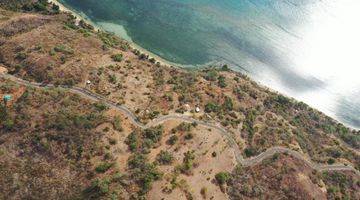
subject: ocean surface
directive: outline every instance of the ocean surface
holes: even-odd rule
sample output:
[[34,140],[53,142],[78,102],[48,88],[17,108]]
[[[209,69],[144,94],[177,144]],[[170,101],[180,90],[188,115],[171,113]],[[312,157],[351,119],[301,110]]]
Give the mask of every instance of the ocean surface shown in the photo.
[[186,67],[199,67],[209,64],[217,65],[227,63],[232,69],[246,73],[255,80],[271,88],[308,104],[350,126],[359,129],[360,123],[360,0],[354,0],[100,0],[59,0],[71,9],[89,18],[92,22],[106,30],[111,31],[161,57],[172,62],[178,63]]

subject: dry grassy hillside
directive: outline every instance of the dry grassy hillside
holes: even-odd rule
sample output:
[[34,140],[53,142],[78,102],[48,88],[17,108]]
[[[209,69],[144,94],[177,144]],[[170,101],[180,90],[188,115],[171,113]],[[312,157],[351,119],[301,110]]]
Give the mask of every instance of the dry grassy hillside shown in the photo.
[[299,152],[305,159],[325,165],[344,164],[360,169],[360,132],[350,129],[302,103],[283,96],[257,84],[244,75],[232,71],[226,66],[211,67],[194,71],[190,71],[164,65],[131,47],[124,41],[109,33],[94,31],[92,27],[68,14],[59,12],[58,7],[43,1],[0,1],[0,73],[7,70],[10,75],[43,85],[52,84],[60,88],[39,88],[27,87],[5,79],[0,79],[0,97],[9,93],[14,98],[6,104],[0,103],[0,199],[227,199],[338,199],[359,199],[359,175],[349,171],[320,172],[313,169],[303,161],[286,154],[277,154],[253,166],[241,166],[237,161],[234,148],[224,136],[222,131],[198,123],[186,123],[179,119],[166,120],[154,126],[141,129],[122,111],[61,88],[68,87],[79,87],[103,97],[109,102],[126,107],[136,116],[136,120],[145,124],[162,116],[175,115],[186,116],[224,128],[230,134],[242,156],[248,158],[258,155],[273,147],[283,147]]

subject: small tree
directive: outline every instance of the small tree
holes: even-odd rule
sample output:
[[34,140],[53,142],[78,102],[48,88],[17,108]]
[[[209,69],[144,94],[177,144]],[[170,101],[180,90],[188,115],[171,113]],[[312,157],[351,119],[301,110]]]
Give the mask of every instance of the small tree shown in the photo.
[[215,178],[218,183],[218,184],[222,185],[226,183],[231,177],[231,175],[227,172],[220,172],[216,174],[215,177]]
[[169,152],[168,151],[164,151],[162,150],[157,156],[157,160],[160,164],[167,165],[171,164],[172,163],[174,159],[173,155]]
[[174,145],[178,140],[178,136],[174,135],[172,136],[168,139],[167,144],[172,145]]
[[219,106],[217,104],[213,103],[209,102],[211,103],[206,104],[205,107],[205,112],[209,113],[212,112],[218,112],[219,108]]
[[117,62],[121,62],[123,58],[123,55],[121,54],[114,54],[116,55],[112,55],[111,57],[113,60],[113,61]]
[[219,87],[224,88],[227,86],[226,82],[225,81],[225,77],[221,75],[221,76],[218,77],[218,83]]
[[233,102],[231,98],[226,96],[225,99],[225,101],[223,105],[223,109],[228,110],[226,111],[230,111],[233,110],[233,106],[234,108],[233,103]]

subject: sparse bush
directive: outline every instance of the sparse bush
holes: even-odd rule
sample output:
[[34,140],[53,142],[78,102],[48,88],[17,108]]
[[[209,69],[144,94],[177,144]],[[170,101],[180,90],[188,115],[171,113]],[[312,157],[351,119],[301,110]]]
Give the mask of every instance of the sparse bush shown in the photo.
[[227,84],[225,80],[226,80],[224,76],[222,76],[222,75],[218,77],[218,83],[219,87],[224,88],[228,85]]
[[99,102],[97,102],[93,104],[98,111],[104,111],[108,109],[107,105],[103,104],[105,103]]
[[207,194],[208,190],[206,187],[202,187],[200,193],[205,200],[207,198]]
[[112,55],[111,57],[113,60],[113,61],[117,62],[121,62],[123,59],[123,55],[121,54],[114,54],[116,55]]
[[226,96],[225,99],[225,101],[222,107],[223,107],[224,110],[228,111],[232,111],[234,106],[233,107],[233,102],[231,98]]
[[178,131],[183,132],[187,132],[191,131],[192,125],[193,124],[183,122],[177,126],[174,131],[174,132]]
[[194,135],[191,133],[187,133],[184,138],[187,140],[190,140],[194,138]]
[[173,145],[178,141],[178,137],[179,136],[173,135],[168,139],[167,144],[172,145]]
[[95,169],[96,172],[100,173],[104,173],[110,169],[114,164],[115,163],[111,163],[105,162],[106,163],[102,163],[98,165]]
[[216,80],[218,76],[218,72],[214,69],[209,69],[211,70],[208,70],[204,77],[206,80],[210,81],[214,81]]
[[58,5],[54,4],[52,5],[52,9],[55,13],[59,13],[60,9],[60,7]]
[[131,176],[141,189],[138,194],[142,196],[145,194],[150,190],[153,182],[160,179],[162,177],[162,173],[160,172],[155,164],[151,164],[147,162],[147,158],[144,155],[136,153],[135,155],[130,156],[128,161],[128,165],[131,171]]
[[160,164],[167,165],[171,164],[172,163],[174,159],[173,155],[169,152],[168,151],[164,151],[162,150],[157,156],[157,160]]
[[117,144],[117,140],[113,138],[110,138],[109,140],[109,144],[112,145],[113,145]]
[[118,131],[123,131],[122,125],[121,124],[121,120],[119,116],[115,116],[113,122],[114,129]]
[[117,83],[117,79],[115,75],[116,74],[111,74],[113,75],[109,75],[109,82],[113,84],[116,84]]
[[221,69],[223,71],[229,71],[230,70],[228,66],[228,64],[227,66],[226,64],[222,66]]
[[62,45],[58,45],[54,47],[54,51],[56,52],[60,52],[66,54],[74,54],[74,50],[71,48],[67,46],[60,44]]
[[253,148],[249,147],[245,149],[244,152],[246,157],[251,157],[256,155],[256,150]]
[[162,136],[163,132],[163,128],[161,125],[153,128],[149,128],[144,130],[143,133],[144,138],[150,139],[153,143],[155,143],[159,142]]
[[97,179],[91,183],[91,186],[85,189],[83,193],[84,193],[85,196],[90,199],[97,198],[106,194],[109,192],[109,186],[111,182],[110,179],[106,178],[102,179]]
[[188,174],[189,174],[191,170],[193,167],[195,158],[194,151],[186,151],[188,152],[184,153],[184,157],[183,162],[179,167],[178,165],[178,169],[179,169],[181,173]]
[[46,11],[47,9],[47,4],[48,4],[47,2],[43,2],[39,1],[40,2],[36,2],[33,6],[33,9],[34,7],[35,11],[40,12]]
[[98,36],[102,41],[103,42],[105,47],[114,47],[120,44],[121,42],[121,40],[112,33],[111,33],[100,31],[99,33],[98,31]]
[[3,125],[4,125],[5,130],[10,131],[14,128],[14,121],[11,119],[6,119]]
[[216,157],[217,155],[218,154],[214,151],[212,154],[212,157]]
[[163,130],[162,126],[157,126],[155,127],[146,129],[142,131],[137,130],[132,132],[127,138],[125,142],[129,147],[129,149],[133,152],[135,152],[140,150],[144,153],[149,151],[150,147],[151,148],[161,140],[163,132]]
[[205,107],[205,112],[209,113],[212,112],[218,112],[219,110],[219,106],[216,104],[211,102],[211,103],[206,104]]
[[27,57],[26,53],[22,52],[20,52],[16,54],[15,59],[17,59],[21,61],[26,59]]
[[220,172],[216,174],[215,177],[215,178],[219,185],[222,185],[228,182],[228,181],[231,177],[231,175],[227,172]]
[[132,133],[128,135],[127,140],[126,138],[125,142],[128,146],[130,150],[130,151],[134,152],[137,148],[139,144],[138,138],[136,132],[132,132]]
[[330,166],[331,165],[335,163],[336,162],[335,159],[331,158],[329,158],[327,162]]

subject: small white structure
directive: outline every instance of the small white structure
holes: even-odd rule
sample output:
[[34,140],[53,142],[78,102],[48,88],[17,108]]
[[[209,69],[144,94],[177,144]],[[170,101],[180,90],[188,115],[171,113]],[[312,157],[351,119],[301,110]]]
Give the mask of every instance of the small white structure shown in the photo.
[[195,112],[198,113],[200,112],[200,108],[198,106],[195,108]]
[[86,82],[87,85],[90,85],[91,83],[90,79],[89,81],[88,79]]

